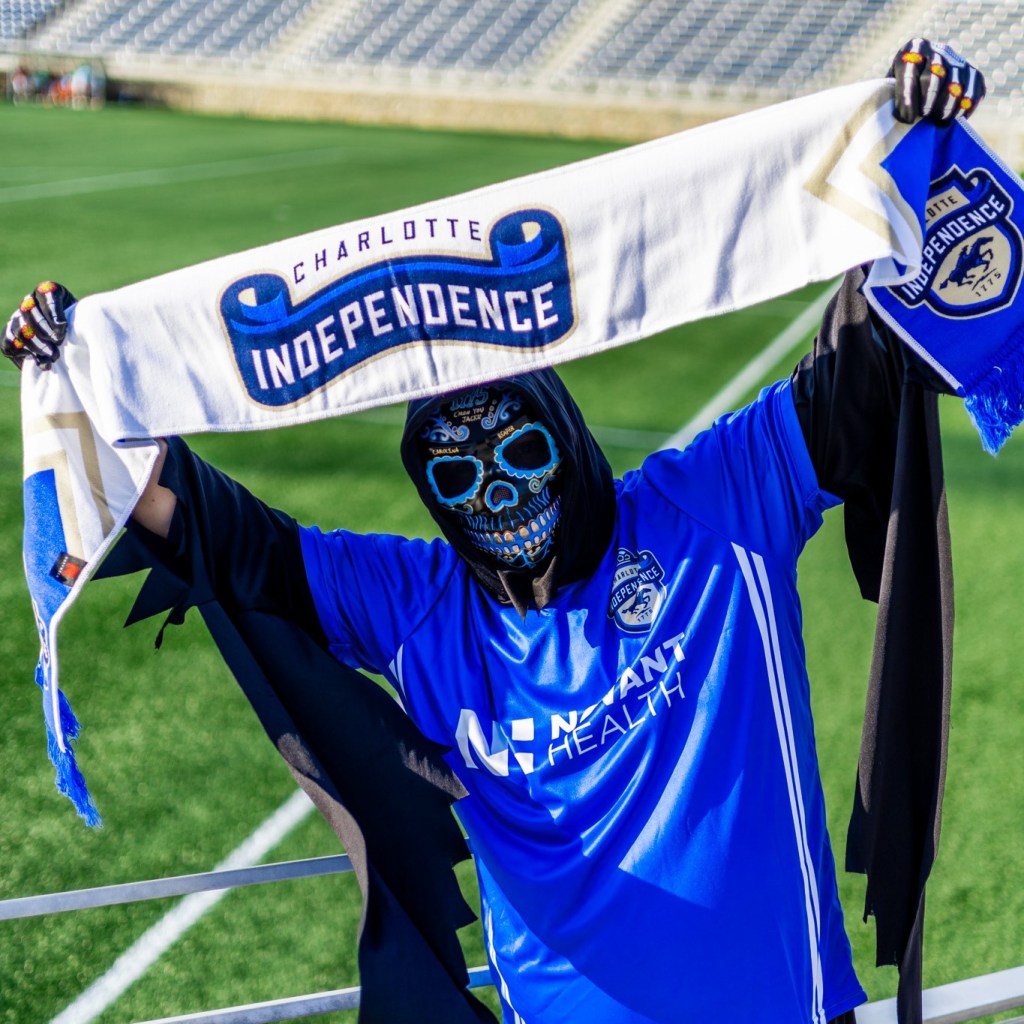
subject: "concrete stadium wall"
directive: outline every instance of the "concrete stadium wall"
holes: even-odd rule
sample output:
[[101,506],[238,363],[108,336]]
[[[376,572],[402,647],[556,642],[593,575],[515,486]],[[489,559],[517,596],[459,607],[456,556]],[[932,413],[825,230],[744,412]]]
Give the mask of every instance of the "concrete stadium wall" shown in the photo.
[[[192,111],[276,118],[296,118],[462,130],[551,135],[636,142],[666,135],[766,105],[770,100],[752,98],[744,101],[620,91],[611,87],[599,93],[517,88],[469,80],[457,82],[410,76],[405,81],[344,82],[345,70],[338,70],[339,81],[328,82],[263,75],[247,77],[192,74],[188,77],[133,74],[129,79],[153,101]],[[982,106],[971,122],[1011,168],[1024,168],[1024,121],[1004,118]]]
[[304,81],[268,76],[251,77],[194,75],[188,78],[138,75],[123,76],[111,69],[112,78],[136,92],[140,99],[199,112],[278,118],[293,118],[450,129],[616,139],[624,141],[639,141],[675,132],[750,109],[759,103],[687,101],[671,98],[529,90],[521,90],[467,83],[409,82],[359,83]]
[[[286,75],[265,70],[210,71],[207,66],[159,61],[114,60],[106,62],[112,95],[204,113],[260,117],[319,120],[457,130],[549,135],[637,142],[677,132],[765,105],[771,98],[727,99],[713,96],[699,97],[611,85],[597,92],[510,85],[475,77],[413,72],[353,79],[350,69],[339,68],[335,74],[315,73]],[[1010,166],[1024,167],[1024,120],[1002,117],[983,105],[971,122]],[[73,67],[75,59],[43,54],[0,55],[0,70],[13,68],[18,59],[55,68]]]

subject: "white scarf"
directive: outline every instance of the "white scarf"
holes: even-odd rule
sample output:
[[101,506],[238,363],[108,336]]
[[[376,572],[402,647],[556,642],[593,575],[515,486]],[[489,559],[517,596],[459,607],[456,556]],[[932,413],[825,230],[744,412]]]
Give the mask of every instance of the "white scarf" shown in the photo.
[[59,786],[91,823],[99,820],[73,758],[77,724],[58,688],[56,627],[128,517],[151,472],[158,436],[285,426],[441,392],[607,350],[684,323],[751,305],[871,261],[888,282],[913,279],[921,269],[929,161],[914,161],[907,180],[897,180],[882,165],[910,130],[892,118],[891,83],[873,82],[836,89],[601,157],[391,214],[330,228],[187,268],[76,303],[62,357],[48,373],[27,362],[23,375],[27,573],[42,644],[38,673]]

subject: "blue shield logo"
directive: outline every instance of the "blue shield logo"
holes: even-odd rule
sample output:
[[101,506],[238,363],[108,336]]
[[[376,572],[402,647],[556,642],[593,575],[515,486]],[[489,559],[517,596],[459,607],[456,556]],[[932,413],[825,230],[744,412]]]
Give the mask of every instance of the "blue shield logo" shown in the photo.
[[931,183],[925,209],[926,217],[921,275],[913,280],[889,290],[904,305],[913,308],[923,303],[941,316],[959,318],[979,316],[1008,305],[1014,297],[1021,276],[1022,242],[1020,233],[1010,219],[1014,201],[987,170],[978,168],[966,173],[955,167]]
[[664,571],[651,551],[643,550],[637,554],[620,547],[616,554],[616,567],[614,572],[608,614],[620,628],[629,633],[642,633],[649,632],[667,594],[667,589],[664,584]]

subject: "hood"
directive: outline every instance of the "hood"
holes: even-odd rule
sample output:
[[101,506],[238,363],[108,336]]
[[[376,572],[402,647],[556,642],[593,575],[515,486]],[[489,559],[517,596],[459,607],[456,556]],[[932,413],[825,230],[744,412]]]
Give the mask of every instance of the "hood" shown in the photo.
[[611,468],[564,384],[552,369],[505,378],[500,381],[514,388],[528,398],[553,435],[562,457],[560,472],[562,509],[556,553],[542,573],[499,568],[471,544],[462,531],[437,503],[427,481],[425,468],[417,447],[418,432],[432,408],[451,398],[451,394],[413,401],[409,405],[401,447],[402,461],[422,500],[450,544],[464,560],[487,591],[500,602],[513,604],[523,615],[529,607],[541,608],[551,600],[558,588],[589,576],[600,562],[611,540],[615,516],[615,490]]

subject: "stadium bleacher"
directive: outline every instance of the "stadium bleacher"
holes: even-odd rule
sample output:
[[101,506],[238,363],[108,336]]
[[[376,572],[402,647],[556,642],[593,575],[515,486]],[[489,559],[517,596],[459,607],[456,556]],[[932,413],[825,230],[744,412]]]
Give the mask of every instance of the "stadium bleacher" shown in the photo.
[[394,74],[428,74],[434,82],[448,77],[461,92],[475,78],[482,93],[511,87],[581,95],[637,95],[699,100],[714,97],[754,104],[799,95],[845,81],[885,74],[895,29],[953,41],[983,65],[994,97],[987,106],[1004,118],[1024,118],[1024,25],[1018,0],[964,0],[956,6],[932,0],[911,5],[905,0],[601,0],[65,0],[0,0],[0,50],[78,57],[99,58],[115,69],[119,61],[159,58],[164,69],[178,60],[186,77],[197,69],[231,73],[245,67],[292,78],[330,81],[333,69],[344,68],[346,85]]
[[573,70],[582,79],[656,79],[694,87],[789,94],[831,84],[836,69],[821,57],[827,41],[842,38],[849,46],[871,31],[896,0],[846,0],[825,4],[786,0],[692,0],[681,5],[673,0],[654,0],[622,11],[593,46],[576,59]]
[[389,0],[385,4],[364,0],[311,56],[318,61],[349,61],[368,64],[422,65],[433,68],[455,67],[481,70],[514,69],[534,62],[580,4],[580,0],[442,0],[437,4],[416,0]]
[[0,0],[0,41],[13,40],[22,38],[64,5],[64,0]]
[[100,3],[69,5],[66,15],[60,22],[49,27],[45,41],[47,48],[57,52],[102,55],[130,52],[194,57],[245,56],[270,48],[281,32],[306,13],[308,0],[197,0],[104,0]]
[[[335,5],[311,0],[11,0],[0,0],[0,39],[22,41],[32,49],[115,59],[126,54],[154,54],[215,62],[259,58],[266,67],[323,69],[341,65],[347,68],[451,70],[528,83],[538,74],[560,89],[647,85],[696,94],[790,96],[831,85],[839,78],[883,74],[870,43],[906,6],[905,0],[623,0],[595,36],[579,30],[609,6],[598,0],[357,0]],[[1017,0],[969,0],[957,5],[919,3],[914,24],[934,38],[952,38],[967,51],[984,56],[986,72],[1005,103],[1024,107],[1024,28]],[[822,45],[841,38],[856,67],[841,67],[822,57]],[[301,29],[305,43],[298,53],[281,44],[291,31]],[[561,46],[564,50],[557,70],[547,66],[547,56]]]
[[1019,116],[1024,107],[1024,17],[1019,0],[966,0],[951,10],[936,3],[921,14],[921,32],[934,38],[955,40],[962,52],[976,55],[976,60],[984,69],[994,105],[1005,116]]

